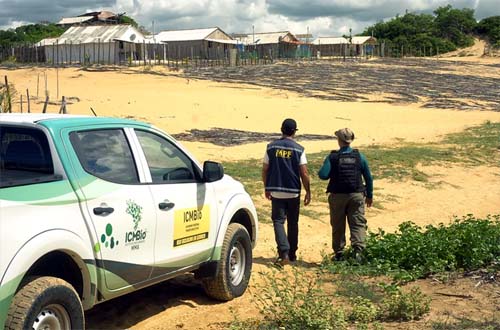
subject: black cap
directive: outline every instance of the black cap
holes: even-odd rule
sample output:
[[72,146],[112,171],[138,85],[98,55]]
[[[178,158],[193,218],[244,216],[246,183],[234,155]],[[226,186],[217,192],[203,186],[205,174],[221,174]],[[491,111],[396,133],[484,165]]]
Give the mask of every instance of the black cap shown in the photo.
[[281,131],[283,134],[291,136],[292,135],[298,130],[296,121],[294,119],[288,118],[284,120],[281,127]]

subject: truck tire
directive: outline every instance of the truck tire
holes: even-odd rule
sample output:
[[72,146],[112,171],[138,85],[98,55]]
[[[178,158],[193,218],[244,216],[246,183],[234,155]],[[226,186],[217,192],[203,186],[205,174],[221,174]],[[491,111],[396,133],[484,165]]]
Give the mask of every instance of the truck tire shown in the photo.
[[38,277],[31,280],[16,293],[8,312],[5,329],[11,330],[18,329],[32,329],[36,330],[45,329],[59,329],[63,330],[80,329],[84,329],[85,325],[83,309],[78,295],[72,286],[64,280],[53,277]]
[[216,277],[210,278],[206,278],[202,280],[203,286],[207,295],[215,299],[223,301],[228,301],[243,294],[247,288],[250,277],[252,265],[252,249],[250,237],[245,227],[240,224],[232,223],[228,227],[225,235],[221,253],[221,258],[218,264]]

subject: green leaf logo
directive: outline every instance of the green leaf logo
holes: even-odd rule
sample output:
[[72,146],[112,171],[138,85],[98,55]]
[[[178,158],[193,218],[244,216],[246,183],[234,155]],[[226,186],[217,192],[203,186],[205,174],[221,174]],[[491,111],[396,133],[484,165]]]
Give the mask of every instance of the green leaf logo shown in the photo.
[[140,220],[141,222],[142,216],[142,207],[131,200],[127,200],[127,206],[126,213],[132,216],[134,223],[134,230],[137,230]]

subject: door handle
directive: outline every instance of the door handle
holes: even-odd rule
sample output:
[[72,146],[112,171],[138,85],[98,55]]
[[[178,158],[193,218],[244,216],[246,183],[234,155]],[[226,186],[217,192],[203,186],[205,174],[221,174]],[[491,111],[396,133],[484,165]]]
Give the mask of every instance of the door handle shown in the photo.
[[159,209],[165,211],[167,211],[171,209],[175,206],[175,203],[171,202],[166,201],[168,202],[163,202],[159,203]]
[[105,216],[114,212],[114,208],[110,207],[97,207],[93,209],[93,213],[96,215]]

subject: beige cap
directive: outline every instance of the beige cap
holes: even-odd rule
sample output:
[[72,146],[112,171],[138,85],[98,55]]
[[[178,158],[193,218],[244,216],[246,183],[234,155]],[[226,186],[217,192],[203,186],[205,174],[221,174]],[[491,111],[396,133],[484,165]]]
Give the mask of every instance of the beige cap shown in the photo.
[[335,134],[337,137],[339,139],[347,143],[351,143],[354,140],[355,136],[353,131],[348,128],[344,128],[336,131]]

